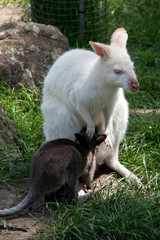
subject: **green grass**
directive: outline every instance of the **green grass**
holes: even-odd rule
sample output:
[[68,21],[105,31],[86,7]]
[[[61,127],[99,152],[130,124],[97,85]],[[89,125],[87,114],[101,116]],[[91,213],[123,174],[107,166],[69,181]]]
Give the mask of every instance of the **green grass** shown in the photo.
[[[50,221],[42,226],[38,235],[31,239],[45,240],[58,239],[88,239],[92,240],[96,239],[121,240],[133,240],[160,239],[160,152],[160,116],[154,112],[151,114],[130,116],[128,130],[120,149],[120,161],[140,178],[146,186],[145,190],[142,189],[138,190],[123,184],[119,183],[120,178],[118,177],[116,182],[111,189],[107,189],[105,194],[101,193],[89,200],[83,203],[77,203],[66,208],[57,203],[56,206],[50,208],[51,213],[51,217]],[[160,64],[160,1],[156,0],[109,0],[109,37],[116,28],[120,27],[124,27],[127,31],[129,35],[128,44],[128,50],[135,64],[136,73],[140,83],[140,89],[138,93],[134,94],[126,93],[126,97],[130,104],[130,108],[155,109],[160,109],[160,72],[159,68]],[[0,88],[0,102],[3,106],[5,110],[12,118],[17,126],[18,136],[15,142],[17,147],[16,152],[14,146],[0,148],[0,179],[6,182],[15,182],[16,178],[29,177],[29,167],[34,153],[38,148],[44,139],[42,131],[42,125],[43,119],[40,111],[41,91],[38,95],[34,90],[30,90],[23,87],[19,90],[11,89],[7,86],[2,84]],[[18,1],[10,1],[11,4],[17,2],[22,5],[28,1],[20,0]]]
[[[5,172],[9,177],[15,177],[28,176],[29,168],[29,164],[31,161],[34,153],[40,146],[44,139],[42,131],[42,116],[40,111],[41,93],[37,93],[33,90],[28,89],[22,86],[21,90],[14,90],[7,86],[2,84],[0,88],[0,102],[5,110],[8,114],[14,121],[17,128],[17,135],[15,139],[15,142],[17,146],[17,151],[14,150],[15,146],[10,146],[9,150],[4,146],[2,146],[3,150],[0,156],[0,160],[1,171],[0,176],[4,176]],[[10,158],[7,158],[8,152],[10,153]],[[23,165],[21,164],[23,161]]]
[[94,197],[89,201],[82,203],[77,203],[66,208],[57,204],[57,209],[53,211],[51,209],[51,218],[49,223],[43,225],[40,230],[41,234],[32,238],[40,240],[44,239],[49,240],[54,239],[68,240],[72,239],[99,240],[105,239],[112,240],[122,239],[124,240],[133,239],[138,240],[147,239],[158,240],[160,235],[159,220],[160,209],[158,199],[151,194],[150,190],[142,191],[143,190],[137,191],[131,190],[125,187],[118,188],[117,183],[112,189],[116,188],[116,193],[110,194],[101,194]]
[[7,4],[14,5],[20,7],[28,7],[30,3],[30,0],[2,0],[1,3],[3,6],[9,5]]

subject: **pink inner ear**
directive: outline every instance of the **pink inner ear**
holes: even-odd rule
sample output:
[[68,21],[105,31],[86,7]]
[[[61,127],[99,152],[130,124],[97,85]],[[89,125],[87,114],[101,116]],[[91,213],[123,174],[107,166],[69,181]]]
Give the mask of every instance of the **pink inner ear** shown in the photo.
[[97,55],[102,56],[100,57],[104,57],[105,53],[105,51],[101,45],[100,47],[100,44],[89,41],[91,42],[89,42],[90,44],[93,48]]
[[112,34],[111,39],[111,44],[114,43],[120,47],[126,47],[128,36],[128,35],[125,29],[123,28],[119,28]]

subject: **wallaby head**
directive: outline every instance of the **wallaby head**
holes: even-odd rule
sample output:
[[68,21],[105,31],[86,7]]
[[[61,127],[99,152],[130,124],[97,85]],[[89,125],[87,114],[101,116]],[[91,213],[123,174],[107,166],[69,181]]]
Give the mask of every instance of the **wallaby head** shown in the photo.
[[127,43],[128,35],[125,29],[123,28],[119,28],[111,35],[110,45],[107,45],[90,41],[90,44],[93,48],[96,54],[100,56],[100,60],[104,67],[103,70],[103,74],[106,76],[107,80],[107,84],[110,84],[110,86],[117,87],[122,87],[122,88],[131,92],[134,93],[139,89],[139,83],[138,83],[136,75],[134,71],[134,65],[129,56],[126,47]]
[[92,138],[90,139],[88,139],[87,135],[86,137],[86,133],[82,134],[83,133],[77,134],[79,133],[75,133],[75,137],[77,141],[78,141],[80,145],[84,147],[86,149],[91,150],[89,151],[94,151],[96,147],[97,146],[98,146],[106,139],[106,135],[104,134],[94,134]]

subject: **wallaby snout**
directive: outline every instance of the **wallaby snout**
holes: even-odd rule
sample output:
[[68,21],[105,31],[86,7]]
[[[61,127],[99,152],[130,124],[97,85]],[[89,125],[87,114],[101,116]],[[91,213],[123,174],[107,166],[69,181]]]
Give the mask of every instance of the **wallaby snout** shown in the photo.
[[129,87],[131,92],[133,93],[137,92],[139,88],[139,84],[136,78],[131,77],[130,79],[129,77]]

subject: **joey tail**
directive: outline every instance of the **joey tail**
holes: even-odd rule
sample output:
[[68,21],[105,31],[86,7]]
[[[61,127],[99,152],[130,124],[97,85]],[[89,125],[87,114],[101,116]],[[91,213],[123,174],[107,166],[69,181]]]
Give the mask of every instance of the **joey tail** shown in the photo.
[[3,217],[12,216],[21,212],[29,207],[34,203],[40,198],[40,195],[35,193],[33,193],[30,191],[29,191],[23,200],[15,206],[8,209],[0,210],[0,217]]

